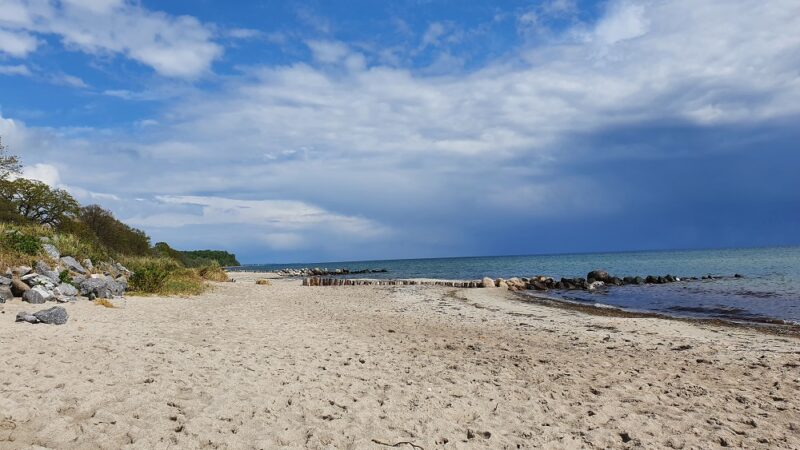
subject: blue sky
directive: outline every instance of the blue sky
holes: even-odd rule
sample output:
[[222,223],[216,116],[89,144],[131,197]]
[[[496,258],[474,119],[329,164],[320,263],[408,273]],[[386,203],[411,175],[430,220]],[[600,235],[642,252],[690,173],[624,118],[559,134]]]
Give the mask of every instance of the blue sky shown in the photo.
[[178,248],[223,248],[236,252],[242,262],[279,262],[800,244],[800,125],[800,4],[796,0],[512,1],[287,1],[259,2],[82,0],[0,1],[0,136],[26,163],[26,175],[69,190],[83,203],[100,203],[123,220]]

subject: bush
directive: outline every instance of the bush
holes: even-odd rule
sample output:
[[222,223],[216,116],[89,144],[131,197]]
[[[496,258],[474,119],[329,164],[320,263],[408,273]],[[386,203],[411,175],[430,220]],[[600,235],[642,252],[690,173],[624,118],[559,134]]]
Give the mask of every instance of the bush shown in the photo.
[[228,281],[228,277],[226,273],[216,261],[213,261],[212,263],[204,267],[196,269],[199,276],[205,280],[221,282],[224,282]]
[[142,231],[127,225],[115,218],[111,212],[97,205],[90,205],[80,208],[78,215],[79,223],[105,247],[113,253],[122,255],[145,256],[150,254],[150,241],[148,236]]
[[26,255],[35,256],[42,250],[42,245],[40,240],[37,236],[26,234],[17,230],[12,230],[5,233],[3,245],[9,250]]
[[128,257],[119,261],[134,273],[129,280],[131,289],[139,293],[148,294],[171,295],[193,295],[201,293],[205,290],[205,283],[197,271],[182,267],[179,262],[167,257]]

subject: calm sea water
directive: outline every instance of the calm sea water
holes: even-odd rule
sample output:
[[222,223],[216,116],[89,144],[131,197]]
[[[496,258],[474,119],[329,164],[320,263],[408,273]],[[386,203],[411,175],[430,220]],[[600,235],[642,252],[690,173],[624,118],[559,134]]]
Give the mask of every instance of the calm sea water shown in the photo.
[[[244,267],[249,270],[266,271],[289,267],[347,268],[351,270],[385,268],[387,273],[361,275],[357,277],[390,278],[479,279],[485,276],[509,278],[515,276],[547,275],[555,278],[583,276],[592,269],[604,269],[616,276],[674,275],[684,277],[698,277],[709,274],[727,277],[723,279],[682,282],[672,284],[613,287],[597,292],[569,291],[549,291],[548,296],[592,304],[615,306],[629,310],[656,312],[676,316],[758,321],[777,319],[800,324],[800,247],[778,247],[772,248],[638,252],[615,253],[451,258],[288,264],[251,265]],[[731,278],[735,273],[742,274],[745,278]]]

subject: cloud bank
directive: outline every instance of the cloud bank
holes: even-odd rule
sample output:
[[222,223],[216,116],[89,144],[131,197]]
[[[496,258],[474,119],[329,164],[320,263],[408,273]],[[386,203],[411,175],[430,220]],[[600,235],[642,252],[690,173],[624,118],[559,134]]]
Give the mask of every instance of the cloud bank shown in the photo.
[[[189,247],[214,239],[245,255],[245,260],[336,259],[793,243],[790,230],[798,221],[800,185],[787,168],[768,164],[776,158],[790,163],[798,159],[791,143],[799,136],[792,126],[800,115],[800,27],[800,8],[794,1],[671,1],[611,1],[595,21],[576,21],[543,41],[525,42],[477,68],[429,72],[425,67],[385,65],[382,46],[319,37],[302,40],[310,58],[281,64],[249,64],[211,90],[194,90],[169,101],[135,134],[120,129],[32,129],[19,122],[0,118],[0,133],[25,151],[26,161],[54,164],[66,185],[114,195],[122,200],[108,203],[119,214],[161,238]],[[145,19],[175,27],[170,47],[208,46],[199,59],[174,67],[130,53],[123,42],[107,49],[88,37],[77,48],[120,52],[170,76],[188,76],[205,70],[218,53],[199,21],[153,14],[125,2],[94,2],[80,6],[93,17],[129,8]],[[556,2],[526,19],[521,11],[514,26],[541,26],[542,18],[577,14],[571,2]],[[435,46],[449,52],[445,27],[431,24],[405,52]],[[754,212],[744,217],[735,208],[746,200]],[[98,170],[90,180],[80,176],[87,163]],[[16,26],[15,33],[41,33],[40,28]],[[54,17],[69,17],[72,6],[64,4]],[[62,35],[66,43],[80,39]],[[766,226],[758,217],[772,217]],[[767,179],[756,171],[771,171]]]

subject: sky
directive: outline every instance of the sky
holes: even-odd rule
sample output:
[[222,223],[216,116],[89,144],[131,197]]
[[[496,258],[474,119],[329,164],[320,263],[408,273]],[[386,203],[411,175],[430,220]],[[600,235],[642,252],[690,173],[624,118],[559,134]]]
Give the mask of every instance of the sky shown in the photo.
[[341,261],[346,260],[788,245],[800,245],[800,0],[613,0],[473,1],[439,0],[267,1],[0,0],[0,137],[25,164],[25,175],[67,190],[84,204],[96,203],[114,212],[118,218],[179,249],[224,249],[236,253],[242,263]]

